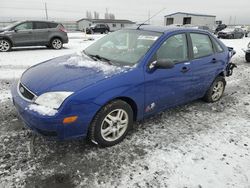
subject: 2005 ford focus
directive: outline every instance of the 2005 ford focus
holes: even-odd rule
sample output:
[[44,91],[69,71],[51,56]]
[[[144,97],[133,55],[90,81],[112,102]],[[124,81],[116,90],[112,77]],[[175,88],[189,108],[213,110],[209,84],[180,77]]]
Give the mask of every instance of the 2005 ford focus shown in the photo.
[[103,147],[115,145],[124,139],[134,122],[160,112],[171,107],[201,98],[208,102],[216,102],[222,97],[226,84],[225,77],[231,75],[234,66],[231,62],[231,58],[234,54],[233,49],[226,47],[223,43],[207,32],[193,29],[142,26],[137,28],[124,29],[105,36],[87,48],[81,53],[63,56],[35,65],[24,72],[19,82],[12,87],[13,102],[26,125],[36,132],[46,136],[61,140],[79,137],[87,137],[93,142]]

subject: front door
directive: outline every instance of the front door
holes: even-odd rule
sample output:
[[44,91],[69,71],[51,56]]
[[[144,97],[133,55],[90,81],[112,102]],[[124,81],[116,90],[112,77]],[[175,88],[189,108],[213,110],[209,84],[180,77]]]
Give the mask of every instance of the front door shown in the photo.
[[192,72],[190,68],[189,55],[188,51],[187,38],[185,33],[171,36],[162,44],[156,52],[153,58],[149,63],[162,59],[174,62],[175,66],[170,69],[159,69],[149,70],[148,66],[145,75],[145,115],[148,115],[172,106],[173,106],[192,100],[193,95],[192,82]]
[[31,22],[24,22],[15,27],[12,36],[13,41],[15,46],[30,45],[34,43],[33,30],[33,23]]

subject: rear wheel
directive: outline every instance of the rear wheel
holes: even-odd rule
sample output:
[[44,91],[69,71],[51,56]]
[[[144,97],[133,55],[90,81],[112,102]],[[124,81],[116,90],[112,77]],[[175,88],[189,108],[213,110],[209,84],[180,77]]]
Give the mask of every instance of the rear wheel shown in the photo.
[[208,90],[205,95],[203,99],[207,102],[210,102],[211,103],[219,101],[223,95],[225,89],[226,83],[225,78],[221,76],[220,76],[216,78],[213,83]]
[[4,39],[0,39],[0,52],[6,52],[11,50],[11,44],[8,40]]
[[108,34],[109,31],[107,30],[105,30],[105,34]]
[[119,143],[120,142],[124,139],[133,123],[133,111],[129,104],[121,100],[117,100],[110,103],[105,106],[97,113],[92,122],[89,129],[89,138],[92,142],[97,144],[103,147],[107,147],[112,146]]
[[61,49],[63,47],[63,43],[61,39],[59,38],[55,38],[51,40],[51,42],[50,46],[54,49]]

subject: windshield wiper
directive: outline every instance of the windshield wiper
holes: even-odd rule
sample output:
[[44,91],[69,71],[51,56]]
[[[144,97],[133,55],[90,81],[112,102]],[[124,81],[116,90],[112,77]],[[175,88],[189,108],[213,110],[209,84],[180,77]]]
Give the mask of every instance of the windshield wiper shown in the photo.
[[109,59],[98,55],[94,55],[86,53],[85,49],[84,51],[83,49],[83,53],[89,57],[96,61],[99,60],[104,61],[111,65],[112,65],[111,60],[109,60]]

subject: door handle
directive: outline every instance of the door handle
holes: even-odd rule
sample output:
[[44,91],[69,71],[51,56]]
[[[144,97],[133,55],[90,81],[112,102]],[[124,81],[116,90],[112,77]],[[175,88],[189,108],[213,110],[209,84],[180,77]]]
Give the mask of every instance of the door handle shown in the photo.
[[216,58],[213,58],[212,61],[212,63],[217,63],[218,62]]
[[183,68],[182,66],[181,72],[184,73],[189,71],[189,68],[185,66]]

